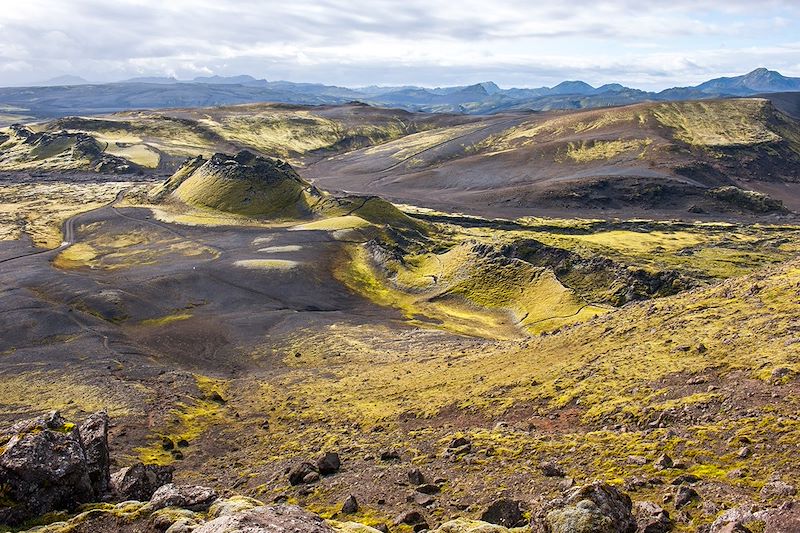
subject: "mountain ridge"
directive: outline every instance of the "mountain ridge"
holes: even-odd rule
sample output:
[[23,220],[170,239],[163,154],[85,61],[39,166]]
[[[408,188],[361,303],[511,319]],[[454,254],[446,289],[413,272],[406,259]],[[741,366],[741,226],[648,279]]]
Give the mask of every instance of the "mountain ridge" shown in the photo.
[[[73,114],[94,114],[135,109],[215,106],[262,102],[273,102],[306,105],[337,105],[356,101],[379,107],[393,107],[410,111],[479,114],[493,114],[506,112],[568,110],[616,106],[649,101],[698,100],[800,91],[800,78],[789,77],[762,67],[740,76],[715,78],[694,86],[675,87],[652,93],[613,82],[596,87],[580,80],[568,80],[551,87],[523,88],[501,88],[490,80],[469,85],[429,88],[408,85],[404,86],[351,88],[315,83],[299,83],[287,81],[270,81],[247,75],[197,77],[191,80],[162,77],[133,78],[119,82],[98,84],[65,84],[50,86],[0,88],[0,108],[18,110],[19,115],[37,119],[52,118]],[[14,114],[3,117],[6,125],[14,122]]]

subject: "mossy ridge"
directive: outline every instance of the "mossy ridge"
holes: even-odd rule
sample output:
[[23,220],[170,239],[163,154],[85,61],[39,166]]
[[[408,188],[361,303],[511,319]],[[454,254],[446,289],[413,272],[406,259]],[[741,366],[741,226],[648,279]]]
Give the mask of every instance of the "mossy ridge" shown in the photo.
[[319,229],[332,231],[374,224],[400,231],[412,231],[422,235],[427,231],[426,225],[406,215],[390,203],[377,197],[365,196],[333,196],[312,186],[300,177],[291,166],[283,161],[258,157],[243,150],[234,156],[217,154],[209,160],[199,157],[188,161],[166,181],[151,190],[148,201],[168,205],[171,200],[212,213],[229,213],[234,216],[279,223],[308,220],[307,225],[296,229]]
[[665,222],[646,220],[618,220],[608,221],[541,219],[521,219],[512,224],[502,221],[465,221],[462,225],[457,217],[449,217],[445,223],[439,222],[439,227],[448,229],[455,240],[474,240],[493,245],[512,244],[531,238],[546,245],[570,251],[588,259],[594,257],[607,258],[620,264],[656,273],[670,269],[703,282],[713,281],[746,274],[764,267],[789,260],[800,253],[800,227],[789,225]]
[[750,98],[746,99],[688,102],[661,103],[652,109],[653,116],[663,125],[674,130],[676,138],[689,144],[706,147],[718,147],[744,145],[752,145],[779,141],[781,137],[770,129],[769,120],[772,107],[768,100]]

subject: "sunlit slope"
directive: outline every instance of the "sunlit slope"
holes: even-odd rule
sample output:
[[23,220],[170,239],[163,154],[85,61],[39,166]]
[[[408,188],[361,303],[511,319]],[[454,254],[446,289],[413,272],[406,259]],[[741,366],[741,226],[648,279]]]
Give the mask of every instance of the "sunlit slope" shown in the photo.
[[381,190],[410,200],[444,193],[457,202],[506,207],[667,207],[748,211],[749,206],[708,193],[724,185],[758,189],[760,182],[800,182],[800,126],[797,121],[775,109],[769,101],[755,98],[696,102],[648,103],[617,108],[487,119],[483,128],[467,125],[411,135],[376,147],[360,150],[323,161],[308,172],[321,183],[361,191]]
[[148,201],[176,211],[194,210],[196,219],[201,220],[203,216],[234,215],[241,224],[249,219],[260,221],[304,222],[297,229],[337,229],[372,225],[381,226],[393,231],[411,231],[421,235],[428,231],[425,224],[406,215],[389,202],[375,196],[340,195],[335,196],[315,187],[300,177],[291,165],[279,159],[259,157],[248,151],[240,151],[236,155],[216,154],[207,160],[200,156],[187,161],[171,177],[149,191]]
[[554,330],[565,325],[585,320],[608,310],[603,306],[591,305],[574,291],[564,286],[550,268],[534,266],[524,261],[502,256],[491,246],[472,241],[457,245],[442,253],[415,253],[399,256],[373,242],[348,248],[335,272],[336,277],[355,292],[379,304],[399,309],[406,318],[423,326],[440,328],[468,335],[491,338],[512,338]]
[[[797,300],[800,295],[800,265],[794,261],[771,270],[666,298],[634,304],[563,330],[557,334],[529,339],[522,346],[503,346],[459,357],[447,373],[437,372],[441,359],[398,360],[378,365],[354,365],[338,368],[337,374],[350,378],[321,380],[326,386],[305,392],[323,398],[332,395],[343,400],[339,406],[345,411],[353,407],[347,400],[381,403],[383,416],[399,414],[410,408],[432,415],[458,398],[460,405],[499,413],[519,402],[545,400],[553,407],[563,407],[578,399],[585,422],[609,419],[645,424],[661,400],[658,381],[667,375],[692,374],[713,370],[719,373],[743,371],[747,377],[769,380],[772,373],[782,368],[800,372],[800,352],[795,337]],[[409,373],[399,372],[381,388],[375,386],[385,375],[396,374],[391,365],[407,365]],[[316,338],[303,347],[311,354],[328,348]],[[412,401],[420,395],[427,399],[415,408],[404,401]],[[477,385],[473,376],[485,376]]]

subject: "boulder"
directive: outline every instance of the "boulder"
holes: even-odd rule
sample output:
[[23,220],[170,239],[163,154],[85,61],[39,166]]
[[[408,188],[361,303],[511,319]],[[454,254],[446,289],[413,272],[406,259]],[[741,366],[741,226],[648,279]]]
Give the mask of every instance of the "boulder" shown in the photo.
[[149,501],[158,488],[172,482],[174,469],[172,466],[146,465],[140,462],[128,467],[123,468],[111,475],[110,486],[113,497],[118,501],[124,501],[128,500]]
[[677,510],[689,504],[694,501],[701,499],[699,495],[693,488],[683,485],[678,487],[675,494],[675,506]]
[[441,489],[438,485],[428,483],[417,486],[415,490],[420,493],[430,495],[439,493]]
[[632,513],[632,503],[630,497],[608,484],[600,481],[595,483],[574,489],[567,495],[566,506],[549,512],[546,517],[545,521],[551,533],[594,533],[601,532],[634,533],[637,528],[637,523]]
[[492,502],[486,510],[481,515],[480,520],[486,522],[503,526],[508,528],[521,526],[525,524],[525,517],[519,501],[510,499],[503,498]]
[[547,516],[547,532],[552,533],[616,533],[629,530],[620,530],[615,528],[611,518],[603,514],[595,503],[590,500],[581,500],[578,504],[550,512]]
[[305,483],[307,478],[313,474],[317,474],[317,480],[318,478],[318,470],[316,465],[309,462],[303,462],[293,467],[289,473],[289,481],[291,485],[299,485]]
[[551,461],[544,461],[538,466],[543,475],[547,477],[564,477],[566,474],[562,468],[555,463]]
[[448,446],[448,449],[452,449],[451,450],[463,447],[472,444],[467,438],[463,437],[454,438]]
[[170,483],[160,487],[155,491],[150,500],[148,506],[153,511],[169,507],[177,507],[197,512],[202,511],[207,511],[211,505],[217,498],[217,493],[212,489],[204,486],[178,485]]
[[343,514],[353,514],[359,511],[359,505],[354,495],[350,495],[344,502],[341,510]]
[[91,415],[78,427],[85,454],[89,478],[95,494],[95,498],[99,500],[109,492],[110,482],[110,462],[108,442],[108,434],[109,418],[106,412],[100,412]]
[[637,522],[637,533],[666,533],[672,529],[672,524],[668,512],[659,506],[651,502],[636,502],[633,508],[633,512]]
[[410,483],[417,486],[422,485],[426,483],[426,479],[420,469],[414,469],[408,472],[408,478]]
[[334,529],[321,518],[294,505],[271,505],[256,507],[236,514],[220,516],[194,529],[192,533],[228,533],[233,532],[262,533],[290,532],[295,533],[334,533]]
[[386,450],[381,452],[380,456],[380,460],[385,462],[392,461],[401,461],[401,455],[398,451],[394,450]]
[[400,524],[413,525],[423,523],[425,519],[422,514],[417,511],[406,511],[397,516],[394,521],[394,525],[402,525]]
[[326,452],[318,459],[316,465],[318,470],[321,475],[329,475],[337,473],[341,466],[339,454],[334,452]]
[[472,451],[472,444],[467,438],[463,437],[457,437],[449,444],[445,455],[454,456],[458,456],[467,454]]
[[656,470],[662,470],[671,468],[674,466],[674,462],[670,456],[666,454],[663,454],[655,461],[654,466]]
[[0,509],[0,523],[13,524],[53,511],[75,509],[78,505],[95,500],[95,494],[83,445],[78,428],[73,424],[65,422],[58,412],[52,412],[44,416],[23,421],[16,424],[0,433],[0,442],[3,446],[0,455],[0,484],[3,488],[3,505]]

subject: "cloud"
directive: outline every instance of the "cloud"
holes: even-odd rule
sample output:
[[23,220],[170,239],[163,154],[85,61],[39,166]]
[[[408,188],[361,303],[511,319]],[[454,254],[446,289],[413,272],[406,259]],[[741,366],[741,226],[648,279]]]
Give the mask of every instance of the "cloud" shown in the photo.
[[800,12],[794,1],[766,0],[756,6],[750,1],[673,0],[668,3],[637,0],[550,2],[499,0],[488,5],[484,0],[370,0],[294,0],[290,2],[243,0],[115,0],[38,0],[0,11],[0,70],[4,84],[29,82],[67,73],[101,81],[140,75],[252,74],[256,76],[355,85],[374,83],[414,83],[430,85],[473,82],[493,78],[502,85],[537,85],[581,77],[593,83],[616,81],[648,87],[691,82],[702,76],[743,72],[761,64],[799,75],[795,49],[789,44],[800,31]]

